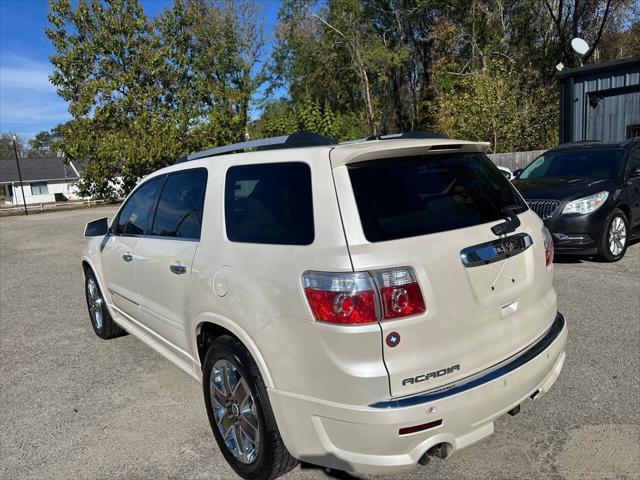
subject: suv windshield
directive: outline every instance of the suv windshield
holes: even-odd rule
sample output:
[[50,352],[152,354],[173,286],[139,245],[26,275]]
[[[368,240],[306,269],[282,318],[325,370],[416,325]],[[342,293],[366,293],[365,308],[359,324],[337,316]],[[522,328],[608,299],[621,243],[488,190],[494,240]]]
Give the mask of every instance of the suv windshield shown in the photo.
[[524,179],[569,178],[580,178],[601,179],[614,178],[618,176],[624,153],[623,149],[581,149],[581,150],[549,152],[537,158],[522,171],[519,178]]
[[504,208],[508,207],[519,213],[528,209],[512,186],[483,153],[461,153],[457,154],[429,155],[379,160],[347,165],[365,236],[372,242],[410,237],[467,227],[503,219],[505,215]]

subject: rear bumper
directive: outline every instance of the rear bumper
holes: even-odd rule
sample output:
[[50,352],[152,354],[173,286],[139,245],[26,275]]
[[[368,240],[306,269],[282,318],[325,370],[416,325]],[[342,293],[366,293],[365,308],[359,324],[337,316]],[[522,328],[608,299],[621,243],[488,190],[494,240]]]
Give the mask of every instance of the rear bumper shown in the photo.
[[[270,390],[269,395],[282,437],[293,456],[309,463],[360,473],[387,474],[413,469],[418,461],[431,447],[443,443],[448,444],[448,454],[476,442],[492,433],[494,420],[536,393],[536,400],[549,390],[559,375],[564,362],[567,327],[563,316],[558,314],[553,328],[527,350],[531,354],[514,358],[487,373],[486,377],[461,390],[453,388],[439,393],[375,403],[371,406],[356,406],[331,403],[307,397]],[[403,435],[399,434],[399,429],[432,422],[442,420],[440,425],[425,431]]]

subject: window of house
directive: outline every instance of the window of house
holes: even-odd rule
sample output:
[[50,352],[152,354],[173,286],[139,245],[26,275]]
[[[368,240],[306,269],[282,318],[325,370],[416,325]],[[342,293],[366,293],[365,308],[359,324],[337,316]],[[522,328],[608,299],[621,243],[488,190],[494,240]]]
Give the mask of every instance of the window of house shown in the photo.
[[282,163],[260,164],[236,166],[229,168],[226,175],[225,192],[225,222],[228,239],[235,242],[294,245],[308,245],[314,241],[314,226],[310,167],[306,163],[296,162]]
[[628,139],[636,137],[640,137],[640,124],[636,125],[631,125],[627,126],[627,137]]
[[121,210],[116,223],[115,233],[127,235],[140,235],[144,234],[147,228],[150,214],[153,208],[161,182],[164,177],[157,177],[144,184],[135,191],[129,198]]
[[205,170],[199,169],[169,175],[161,193],[150,234],[155,236],[174,237],[199,240],[201,230],[203,205],[207,174]]
[[30,183],[32,195],[48,194],[49,192],[47,183],[43,182]]

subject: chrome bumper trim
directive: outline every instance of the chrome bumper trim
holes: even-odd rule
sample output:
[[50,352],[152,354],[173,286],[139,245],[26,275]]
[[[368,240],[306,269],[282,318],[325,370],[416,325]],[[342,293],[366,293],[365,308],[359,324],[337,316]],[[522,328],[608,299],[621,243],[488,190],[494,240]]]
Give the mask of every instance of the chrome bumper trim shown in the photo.
[[559,311],[552,326],[535,342],[530,346],[510,357],[502,362],[472,376],[465,378],[453,383],[411,396],[377,402],[368,406],[372,408],[387,409],[410,407],[448,397],[482,385],[497,379],[513,371],[527,363],[539,355],[554,342],[563,330],[566,322],[565,318]]

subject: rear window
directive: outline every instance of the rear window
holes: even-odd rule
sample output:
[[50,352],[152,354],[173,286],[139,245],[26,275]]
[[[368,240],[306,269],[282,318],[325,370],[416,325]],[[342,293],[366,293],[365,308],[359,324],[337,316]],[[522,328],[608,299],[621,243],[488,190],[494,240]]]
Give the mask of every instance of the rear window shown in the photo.
[[235,242],[260,243],[290,245],[307,245],[312,243],[314,239],[313,211],[310,168],[306,163],[296,162],[260,164],[236,166],[229,168],[226,175],[225,192],[225,222],[228,239]]
[[516,214],[528,209],[508,181],[483,153],[479,153],[427,155],[366,162],[347,165],[364,232],[368,241],[375,242],[429,234],[472,226],[504,219],[503,207],[513,208]]

